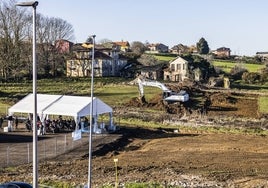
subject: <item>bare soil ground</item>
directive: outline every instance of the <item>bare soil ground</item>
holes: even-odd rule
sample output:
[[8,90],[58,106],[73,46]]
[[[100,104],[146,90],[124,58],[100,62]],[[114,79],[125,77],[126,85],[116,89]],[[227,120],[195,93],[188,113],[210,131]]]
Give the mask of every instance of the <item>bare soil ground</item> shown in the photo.
[[[268,187],[268,139],[266,135],[262,135],[242,133],[237,134],[233,133],[215,133],[190,129],[186,131],[179,130],[178,133],[171,129],[151,129],[143,128],[138,126],[128,127],[121,126],[119,130],[113,134],[106,135],[101,137],[94,137],[93,142],[92,183],[93,187],[100,187],[104,184],[114,184],[115,180],[115,167],[114,158],[118,159],[118,177],[120,186],[127,182],[153,182],[161,184],[162,186],[175,185],[185,187]],[[223,93],[210,95],[210,106],[207,110],[205,117],[211,121],[217,122],[224,121],[221,126],[236,122],[233,126],[256,128],[260,126],[263,130],[267,128],[267,120],[263,115],[259,114],[256,96],[252,95],[232,94]],[[39,177],[43,180],[49,180],[71,182],[77,185],[86,184],[88,172],[88,144],[86,143],[79,147],[65,154],[39,163]],[[0,182],[13,180],[32,181],[32,177],[31,173],[32,169],[31,165],[24,165],[17,167],[17,171],[11,171],[7,169],[0,169]],[[125,114],[133,113],[128,110],[132,110],[138,112],[140,108],[162,108],[164,107],[156,103],[151,102],[146,105],[136,105],[136,108],[130,108],[130,105],[126,105],[126,108],[116,109],[116,113]],[[200,116],[198,109],[193,111],[188,116],[198,121]],[[150,118],[156,118],[163,115],[154,113]],[[0,140],[1,147],[8,143]],[[177,117],[182,118],[180,115],[173,114],[172,118]],[[237,120],[244,117],[245,121]],[[7,140],[9,135],[5,135],[5,140]],[[0,131],[0,137],[4,136]]]

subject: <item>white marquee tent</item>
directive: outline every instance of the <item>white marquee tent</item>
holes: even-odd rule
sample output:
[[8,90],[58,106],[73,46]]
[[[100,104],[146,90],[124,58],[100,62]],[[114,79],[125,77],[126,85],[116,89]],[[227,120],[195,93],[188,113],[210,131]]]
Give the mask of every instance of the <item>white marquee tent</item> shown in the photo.
[[[91,116],[91,97],[78,96],[56,95],[41,94],[37,94],[37,113],[43,122],[47,115],[57,115],[70,116],[74,117],[74,120],[78,123],[81,117],[87,116]],[[15,113],[29,113],[27,114],[33,113],[34,102],[33,98],[33,94],[28,94],[27,96],[8,109],[9,115],[13,115]],[[99,114],[110,113],[110,127],[113,127],[112,116],[112,108],[108,105],[99,99],[95,97],[93,99],[93,117],[97,119]]]

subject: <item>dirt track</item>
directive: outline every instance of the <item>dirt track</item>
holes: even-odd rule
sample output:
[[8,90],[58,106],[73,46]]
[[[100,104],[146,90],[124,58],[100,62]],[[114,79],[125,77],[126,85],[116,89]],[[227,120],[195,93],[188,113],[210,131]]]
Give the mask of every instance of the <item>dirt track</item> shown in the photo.
[[[266,135],[258,135],[243,133],[214,133],[203,131],[184,131],[182,130],[177,133],[170,129],[146,129],[139,127],[122,127],[119,131],[102,139],[95,139],[93,143],[94,147],[93,158],[92,183],[95,187],[99,187],[104,184],[114,184],[115,180],[115,175],[114,158],[118,158],[118,173],[119,181],[121,185],[127,182],[153,182],[161,184],[162,186],[173,185],[177,185],[185,187],[268,187],[268,139]],[[88,144],[86,144],[69,153],[44,162],[40,162],[39,173],[40,179],[45,180],[49,180],[71,182],[75,184],[84,184],[87,182],[88,166]],[[242,117],[246,114],[254,114],[258,117],[258,112],[255,98],[251,96],[237,102],[229,96],[217,101],[224,101],[213,104],[208,112],[208,116],[220,119],[223,116]],[[0,170],[0,181],[18,180],[31,181],[32,177],[30,173],[33,168],[29,165],[19,166],[17,171],[13,172],[5,170]],[[254,125],[254,123],[250,123],[250,126]],[[2,146],[7,143],[1,143]]]
[[[113,159],[118,158],[119,182],[123,183],[128,182],[155,182],[163,184],[174,184],[189,187],[196,187],[200,186],[207,187],[232,187],[230,186],[241,187],[268,186],[268,157],[267,136],[261,136],[242,134],[220,134],[194,133],[175,133],[168,130],[153,130],[138,128],[121,128],[120,132],[102,140],[94,141],[93,164],[93,177],[92,181],[96,188],[105,183],[114,183],[115,179],[115,171]],[[41,179],[46,180],[53,180],[74,182],[77,184],[87,182],[88,158],[88,145],[86,143],[81,147],[71,152],[40,164],[39,173]],[[18,180],[31,181],[31,173],[32,167],[29,165],[20,166],[16,172],[1,171],[0,176],[0,181]]]

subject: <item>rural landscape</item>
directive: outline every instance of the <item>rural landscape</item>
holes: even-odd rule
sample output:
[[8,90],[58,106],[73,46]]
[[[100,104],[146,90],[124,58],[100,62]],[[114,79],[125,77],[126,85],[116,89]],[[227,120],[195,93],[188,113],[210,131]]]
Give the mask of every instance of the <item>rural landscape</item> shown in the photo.
[[[256,52],[255,56],[238,55],[232,51],[230,47],[222,46],[211,50],[208,40],[201,36],[193,45],[179,43],[169,47],[161,42],[117,41],[102,39],[96,42],[96,35],[90,35],[85,41],[73,43],[74,30],[72,25],[63,19],[36,14],[38,2],[18,3],[14,0],[0,2],[0,159],[0,185],[6,182],[19,181],[34,184],[33,175],[38,174],[38,187],[49,188],[85,188],[90,182],[94,188],[151,188],[177,188],[186,187],[195,188],[199,187],[264,188],[268,186],[268,52]],[[32,100],[22,104],[19,110],[9,110],[29,96],[34,96],[38,93],[38,100]],[[34,143],[37,135],[37,170],[34,169]],[[179,32],[184,28],[181,9],[178,22],[170,25],[180,25]],[[80,109],[72,113],[64,113],[82,104]],[[68,97],[77,97],[81,103],[71,101]],[[92,96],[97,98],[99,103],[94,106]],[[106,27],[102,30],[111,32],[116,29]],[[26,6],[33,8],[33,14],[25,9]],[[218,39],[226,33],[219,33],[215,30]],[[42,99],[41,95],[50,97],[51,101]],[[59,105],[63,98],[66,102],[64,107]],[[198,17],[202,17],[207,11],[200,9],[202,13]],[[83,22],[84,27],[89,25],[88,20]],[[155,18],[158,22],[163,28],[162,21]],[[196,36],[196,33],[191,35],[187,31],[187,36]],[[256,33],[249,29],[247,33]],[[37,105],[39,114],[33,105]],[[126,16],[119,15],[120,20]],[[188,23],[184,25],[199,25]],[[109,15],[109,24],[112,19]],[[247,46],[251,47],[249,40]]]
[[[162,91],[157,87],[144,87],[146,102],[140,101],[138,86],[133,84],[133,79],[109,78],[95,78],[95,90],[94,95],[113,107],[114,115],[114,121],[118,128],[116,132],[101,136],[93,135],[93,153],[92,182],[95,187],[115,187],[116,181],[114,158],[118,159],[118,186],[141,187],[267,187],[268,150],[267,143],[267,86],[261,85],[240,84],[240,88],[225,89],[221,87],[210,87],[192,84],[185,88],[190,95],[190,100],[185,105],[163,104]],[[55,157],[39,161],[39,178],[40,184],[53,187],[82,187],[87,184],[88,162],[88,142],[85,141],[78,147]],[[67,78],[50,80],[44,79],[38,81],[38,93],[59,93],[77,95],[89,95],[90,79],[86,78]],[[2,113],[5,114],[6,105],[14,103],[31,91],[31,84],[27,82],[20,82],[16,83],[2,83],[1,88]],[[16,180],[30,182],[32,181],[32,163],[15,166],[1,168],[0,182],[12,181]],[[31,137],[33,133],[26,131],[23,122],[18,130],[10,133],[4,133],[1,128],[1,147],[11,144],[25,142],[25,137]],[[204,101],[209,96],[210,103],[205,112],[201,111]],[[64,133],[50,134],[39,137],[60,137]],[[179,87],[176,83],[166,82],[167,86],[174,89]],[[18,139],[9,142],[3,138],[8,139],[9,135],[16,135]],[[82,139],[87,141],[88,134],[84,133]]]

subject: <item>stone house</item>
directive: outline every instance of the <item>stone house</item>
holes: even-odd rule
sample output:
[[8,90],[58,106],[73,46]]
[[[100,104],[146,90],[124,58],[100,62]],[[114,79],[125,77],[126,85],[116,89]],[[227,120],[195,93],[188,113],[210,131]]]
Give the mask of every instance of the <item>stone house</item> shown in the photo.
[[167,68],[166,64],[162,63],[163,64],[159,64],[151,66],[144,66],[138,69],[138,71],[139,75],[140,75],[144,78],[146,78],[152,80],[163,80],[164,69]]
[[[120,56],[117,51],[115,51],[112,49],[102,48],[98,48],[96,45],[95,49],[94,58],[94,76],[97,77],[103,77],[120,76],[120,72],[123,67],[127,64],[127,59]],[[92,53],[92,49],[83,47],[82,44],[76,44],[73,48],[73,57],[66,61],[66,75],[70,77],[87,77],[91,76],[91,71]]]
[[61,39],[62,40],[57,40],[55,43],[56,50],[60,53],[70,53],[71,50],[73,46],[73,43],[67,40]]
[[262,61],[264,61],[268,59],[268,52],[257,52],[256,55],[257,57],[261,58]]
[[217,49],[212,53],[215,54],[217,57],[222,58],[229,58],[231,56],[231,52],[230,48],[222,47]]
[[118,42],[114,42],[112,43],[119,47],[119,50],[123,52],[127,52],[130,51],[130,45],[128,41],[122,41]]
[[189,62],[186,60],[178,56],[177,58],[173,60],[169,63],[169,67],[168,68],[164,70],[164,80],[171,81],[180,81],[178,82],[184,81],[187,77],[188,79],[188,66]]
[[149,53],[165,53],[169,52],[169,47],[161,43],[157,43],[155,44],[150,44],[146,47],[150,50],[145,52]]
[[196,51],[196,47],[194,46],[188,46],[181,44],[180,44],[173,46],[170,50],[170,52],[173,54],[177,54],[179,55],[192,53]]

